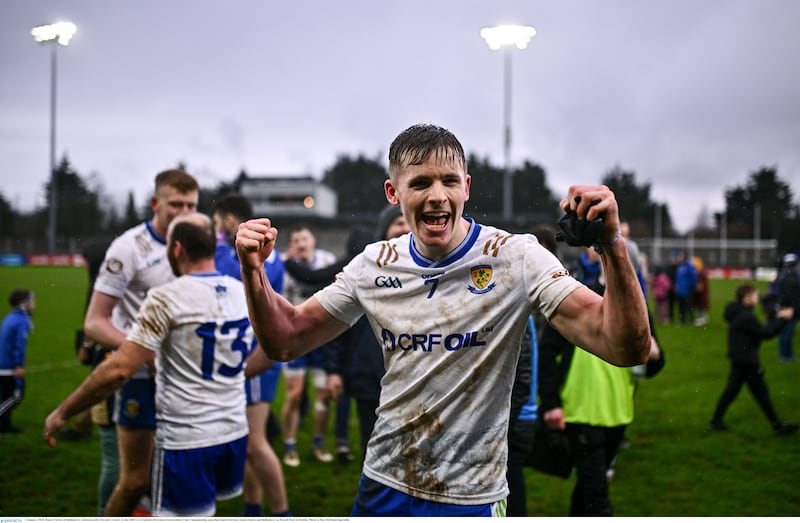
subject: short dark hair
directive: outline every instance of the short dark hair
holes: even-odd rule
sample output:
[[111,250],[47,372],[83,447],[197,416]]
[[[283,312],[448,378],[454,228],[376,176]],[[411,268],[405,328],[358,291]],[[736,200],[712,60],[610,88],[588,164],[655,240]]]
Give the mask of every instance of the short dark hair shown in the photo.
[[31,291],[27,289],[14,289],[9,295],[8,301],[12,308],[17,308],[28,300],[29,300],[32,295]]
[[231,214],[236,217],[239,221],[244,221],[253,217],[253,208],[249,200],[244,196],[237,192],[232,192],[221,197],[214,205],[212,213],[218,213],[223,215],[227,214]]
[[165,185],[170,186],[182,193],[199,190],[199,185],[195,178],[183,170],[181,169],[172,169],[163,171],[156,175],[155,182],[155,190],[158,191],[158,188]]
[[170,242],[180,242],[188,258],[192,261],[196,261],[204,259],[214,258],[216,246],[216,235],[211,221],[207,219],[200,222],[189,220],[179,219],[172,226],[170,237]]
[[746,283],[740,285],[736,288],[735,293],[736,301],[742,302],[745,297],[756,291],[758,291],[758,287],[752,284]]
[[437,156],[439,160],[461,163],[466,173],[467,169],[467,162],[462,145],[452,132],[442,127],[431,124],[417,124],[406,129],[397,136],[392,143],[389,150],[389,170],[392,175],[397,169],[411,165],[422,165],[432,154]]
[[308,223],[302,222],[296,222],[290,227],[288,237],[290,238],[296,233],[301,231],[308,230],[312,235],[314,235],[313,231]]

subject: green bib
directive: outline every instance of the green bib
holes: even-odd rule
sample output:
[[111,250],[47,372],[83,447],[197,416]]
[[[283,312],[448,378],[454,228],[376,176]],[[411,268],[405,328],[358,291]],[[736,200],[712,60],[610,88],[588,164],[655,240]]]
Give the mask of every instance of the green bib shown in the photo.
[[566,422],[609,427],[631,424],[634,416],[633,395],[635,386],[632,367],[617,367],[576,346],[566,381],[561,390],[562,405]]

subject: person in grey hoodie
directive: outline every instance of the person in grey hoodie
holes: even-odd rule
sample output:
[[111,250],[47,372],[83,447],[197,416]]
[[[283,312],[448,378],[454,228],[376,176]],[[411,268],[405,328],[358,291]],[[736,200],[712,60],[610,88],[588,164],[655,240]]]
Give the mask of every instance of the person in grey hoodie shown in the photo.
[[723,422],[725,411],[736,398],[744,383],[747,383],[752,395],[770,422],[776,435],[787,435],[796,432],[800,425],[783,421],[777,416],[768,392],[763,369],[760,364],[758,352],[762,340],[776,336],[789,319],[793,317],[794,309],[787,307],[779,309],[774,319],[765,324],[760,323],[754,312],[754,308],[759,302],[759,290],[755,285],[743,284],[738,286],[735,292],[736,300],[729,303],[724,310],[724,318],[728,323],[728,348],[727,355],[731,362],[731,368],[726,387],[719,400],[711,421],[708,426],[708,431],[724,431],[729,429]]

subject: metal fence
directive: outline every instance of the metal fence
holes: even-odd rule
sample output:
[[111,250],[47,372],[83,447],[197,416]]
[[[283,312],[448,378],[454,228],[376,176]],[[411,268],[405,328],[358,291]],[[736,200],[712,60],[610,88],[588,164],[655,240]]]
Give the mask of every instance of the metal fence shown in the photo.
[[[780,255],[777,249],[777,241],[773,239],[696,239],[690,236],[685,238],[634,238],[640,249],[648,258],[649,267],[655,267],[667,264],[671,256],[680,251],[684,251],[690,256],[699,256],[706,266],[729,267],[773,267]],[[344,253],[346,240],[353,224],[312,223],[311,227],[317,237],[317,245],[340,256]],[[25,256],[47,253],[47,238],[43,235],[37,238],[31,237],[22,239],[10,238],[0,238],[0,254],[19,254]],[[80,254],[82,247],[96,238],[57,238],[55,252],[61,254]],[[278,239],[278,249],[285,250],[288,230],[283,230]]]

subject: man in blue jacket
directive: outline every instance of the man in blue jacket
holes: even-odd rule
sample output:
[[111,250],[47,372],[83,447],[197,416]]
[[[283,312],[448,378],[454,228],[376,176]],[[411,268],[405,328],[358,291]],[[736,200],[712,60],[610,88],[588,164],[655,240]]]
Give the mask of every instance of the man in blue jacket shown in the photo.
[[675,291],[678,301],[680,319],[680,323],[684,325],[693,323],[693,295],[695,286],[698,278],[696,269],[685,252],[681,252],[679,258],[675,281]]
[[31,316],[35,308],[34,293],[26,289],[16,289],[9,295],[9,300],[12,310],[4,319],[0,331],[0,433],[18,433],[22,430],[11,425],[11,411],[21,402],[24,390],[25,365],[28,335],[33,327]]

